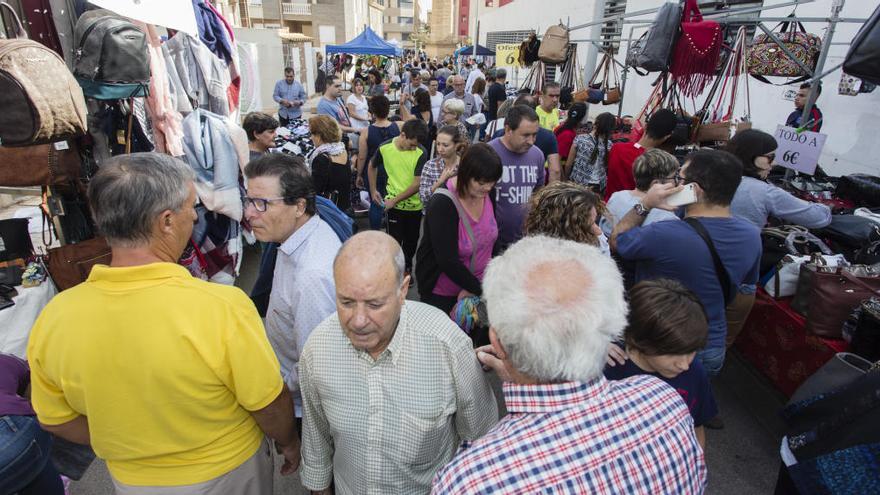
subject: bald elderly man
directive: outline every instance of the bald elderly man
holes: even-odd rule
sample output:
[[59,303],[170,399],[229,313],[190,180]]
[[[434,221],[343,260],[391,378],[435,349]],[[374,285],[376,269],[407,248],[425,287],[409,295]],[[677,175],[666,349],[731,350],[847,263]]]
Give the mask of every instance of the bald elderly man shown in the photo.
[[462,441],[473,441],[487,432],[499,419],[494,395],[473,352],[471,340],[440,310],[419,302],[405,300],[411,277],[404,275],[404,255],[394,238],[378,231],[367,231],[354,236],[342,246],[334,262],[337,312],[314,329],[302,352],[299,371],[304,410],[301,480],[304,486],[316,493],[328,493],[332,480],[337,495],[357,493],[382,494],[396,493],[423,494],[430,492],[432,476],[451,459]]
[[465,79],[461,76],[453,76],[448,84],[449,84],[453,87],[453,91],[446,95],[443,100],[444,102],[453,99],[457,99],[462,100],[465,106],[464,112],[460,115],[459,120],[463,122],[474,114],[475,108],[475,101],[473,95],[465,91]]

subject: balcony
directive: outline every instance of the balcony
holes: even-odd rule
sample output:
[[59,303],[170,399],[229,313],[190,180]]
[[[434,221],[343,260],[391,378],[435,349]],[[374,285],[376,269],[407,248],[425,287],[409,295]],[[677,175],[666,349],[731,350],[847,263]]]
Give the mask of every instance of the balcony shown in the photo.
[[311,4],[303,3],[298,3],[282,2],[282,11],[283,15],[288,16],[311,16]]

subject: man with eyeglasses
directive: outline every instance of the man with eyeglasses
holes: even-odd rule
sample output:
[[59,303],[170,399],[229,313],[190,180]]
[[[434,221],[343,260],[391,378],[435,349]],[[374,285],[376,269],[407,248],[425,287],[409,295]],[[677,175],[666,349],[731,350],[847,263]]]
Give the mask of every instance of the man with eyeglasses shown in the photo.
[[244,171],[247,182],[247,196],[243,198],[245,217],[259,241],[279,243],[265,324],[267,336],[280,362],[282,377],[292,392],[296,418],[302,418],[302,411],[298,370],[300,353],[310,333],[318,324],[335,311],[335,289],[332,270],[333,259],[341,246],[341,242],[331,227],[316,214],[315,191],[312,179],[301,158],[283,154],[268,154],[248,163]]
[[461,76],[454,76],[450,78],[453,91],[444,97],[444,101],[447,101],[451,99],[456,99],[460,100],[464,103],[465,109],[459,118],[459,120],[463,122],[474,114],[475,102],[473,95],[465,91],[465,79]]
[[[724,151],[700,150],[690,154],[679,173],[680,185],[674,181],[654,183],[613,229],[610,241],[612,247],[622,258],[636,263],[635,282],[648,279],[667,278],[678,280],[696,294],[705,308],[709,323],[708,345],[696,355],[710,376],[718,375],[724,362],[727,321],[726,309],[738,294],[753,294],[756,288],[762,248],[760,230],[745,220],[730,215],[730,203],[741,180],[742,166],[738,158]],[[643,226],[645,219],[655,209],[674,210],[666,201],[671,195],[682,190],[688,184],[693,184],[697,202],[685,206],[684,221],[662,221]]]

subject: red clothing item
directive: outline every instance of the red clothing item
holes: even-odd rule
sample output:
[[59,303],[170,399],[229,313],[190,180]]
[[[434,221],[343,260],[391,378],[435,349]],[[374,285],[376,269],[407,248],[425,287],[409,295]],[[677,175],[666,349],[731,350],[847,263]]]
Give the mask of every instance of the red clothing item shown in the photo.
[[612,147],[608,159],[607,180],[604,200],[607,202],[611,195],[618,191],[635,189],[635,182],[633,168],[634,161],[647,150],[637,143],[625,142],[627,143],[615,143]]
[[574,140],[576,136],[576,132],[572,129],[562,129],[559,127],[554,131],[557,141],[558,147],[558,151],[561,160],[566,160],[568,156]]

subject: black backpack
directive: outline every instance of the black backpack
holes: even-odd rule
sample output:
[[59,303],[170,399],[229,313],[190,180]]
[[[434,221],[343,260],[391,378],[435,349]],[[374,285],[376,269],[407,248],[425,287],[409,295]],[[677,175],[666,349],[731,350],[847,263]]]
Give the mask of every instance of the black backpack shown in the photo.
[[541,42],[537,38],[536,34],[531,33],[528,38],[521,43],[519,61],[521,66],[529,66],[540,59],[538,53],[539,51]]
[[116,99],[134,96],[144,96],[150,79],[150,59],[146,34],[126,18],[104,9],[87,11],[77,20],[74,37],[75,55],[73,71],[85,94],[98,99]]

